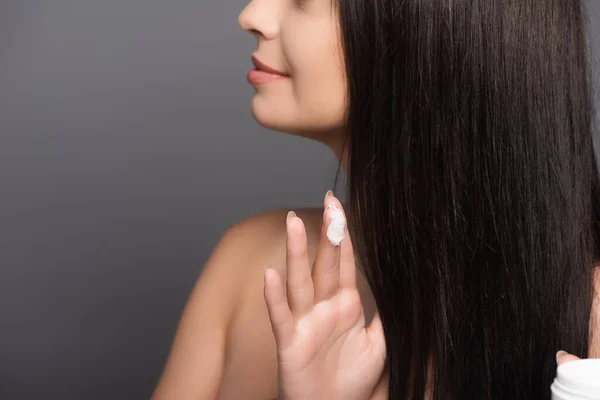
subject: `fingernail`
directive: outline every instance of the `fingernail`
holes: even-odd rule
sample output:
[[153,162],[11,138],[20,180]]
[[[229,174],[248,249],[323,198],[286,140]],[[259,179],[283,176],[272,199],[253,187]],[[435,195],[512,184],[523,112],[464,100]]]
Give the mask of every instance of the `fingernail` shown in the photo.
[[325,199],[327,199],[327,197],[333,196],[333,191],[331,190],[329,190],[326,192]]
[[293,211],[289,211],[286,217],[286,221],[290,219],[289,218],[297,216],[295,215],[297,214]]
[[268,274],[272,273],[269,271],[273,269],[271,268],[268,265],[264,267],[263,274],[264,284],[266,285],[269,278],[267,277],[267,273]]
[[566,351],[560,350],[556,353],[556,362],[558,363],[559,358],[563,356],[569,354]]

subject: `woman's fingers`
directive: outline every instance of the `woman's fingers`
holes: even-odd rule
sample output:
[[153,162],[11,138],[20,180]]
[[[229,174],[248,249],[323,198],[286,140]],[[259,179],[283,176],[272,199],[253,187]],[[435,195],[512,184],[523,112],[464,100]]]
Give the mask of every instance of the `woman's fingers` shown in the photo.
[[289,307],[294,316],[298,316],[310,311],[314,303],[314,291],[307,249],[307,241],[305,227],[303,222],[293,211],[289,211],[286,221],[287,238],[286,243],[287,287],[287,298],[289,303]]
[[279,274],[273,269],[269,268],[265,268],[264,273],[264,296],[266,301],[273,332],[276,339],[277,344],[280,349],[284,349],[292,338],[295,327],[295,323],[293,315],[289,307],[285,294],[285,288]]
[[325,209],[323,215],[323,222],[321,230],[321,236],[319,242],[312,272],[312,279],[314,283],[314,302],[316,303],[331,297],[336,293],[339,287],[340,271],[340,245],[344,238],[345,234],[345,218],[340,203],[329,190],[324,199]]
[[566,352],[562,350],[561,350],[557,352],[556,357],[557,365],[560,365],[566,362],[571,361],[580,360],[580,358],[576,356]]

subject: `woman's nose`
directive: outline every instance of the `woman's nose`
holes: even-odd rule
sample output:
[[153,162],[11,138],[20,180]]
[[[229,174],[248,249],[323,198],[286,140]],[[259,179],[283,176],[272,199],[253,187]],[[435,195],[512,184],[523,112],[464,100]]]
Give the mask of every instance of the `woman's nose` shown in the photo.
[[267,0],[251,0],[238,16],[238,25],[245,31],[255,36],[262,36],[267,39],[271,39],[277,35],[278,24],[277,17],[277,10],[276,6]]

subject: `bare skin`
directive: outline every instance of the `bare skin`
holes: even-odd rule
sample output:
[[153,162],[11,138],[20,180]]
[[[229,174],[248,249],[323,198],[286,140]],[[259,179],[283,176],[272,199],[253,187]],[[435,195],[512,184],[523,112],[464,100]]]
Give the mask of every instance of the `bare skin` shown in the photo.
[[[277,356],[275,339],[272,334],[270,322],[262,290],[263,272],[262,267],[252,272],[251,284],[248,285],[242,297],[246,299],[236,317],[231,321],[227,343],[228,348],[221,388],[217,398],[222,399],[251,398],[274,398],[278,397],[277,376]],[[295,211],[305,224],[310,265],[314,262],[317,249],[323,213],[323,208],[303,208]],[[277,223],[282,225],[278,230],[278,245],[270,255],[268,265],[283,275],[286,267],[285,250],[285,222],[279,222],[285,219],[286,209],[275,212]],[[375,300],[364,276],[360,271],[359,262],[356,276],[357,286],[364,309],[366,321],[365,325],[370,325],[376,310]],[[387,400],[389,375],[386,368],[369,400]],[[425,398],[430,399],[431,394],[427,394]]]
[[[230,229],[214,250],[184,310],[166,366],[153,396],[153,400],[166,399],[226,399],[249,398],[264,399],[277,397],[277,359],[276,346],[263,293],[263,270],[267,264],[282,274],[286,265],[285,251],[285,218],[288,210],[275,210],[248,219]],[[310,263],[314,261],[319,237],[323,208],[306,208],[294,210],[305,224]],[[357,285],[364,308],[366,320],[368,325],[376,310],[375,302],[364,276],[357,270]],[[380,399],[386,387],[382,378],[382,385],[378,386],[377,395]]]
[[[276,344],[272,332],[263,293],[263,270],[264,264],[252,271],[251,282],[247,287],[243,296],[246,300],[245,304],[241,306],[238,314],[230,326],[228,345],[232,352],[225,362],[225,370],[219,398],[223,399],[246,398],[252,397],[249,393],[256,393],[256,398],[274,398],[278,396],[277,385],[277,361]],[[294,211],[305,223],[307,234],[310,265],[314,262],[319,237],[323,208],[308,208]],[[284,274],[286,265],[285,254],[285,215],[288,211],[281,211],[278,219],[281,221],[281,235],[278,246],[273,252],[268,263],[270,267],[276,269],[280,274]],[[368,326],[376,310],[374,298],[363,275],[357,272],[357,285],[365,311]],[[256,355],[251,361],[247,358],[249,349]],[[257,369],[249,374],[249,365],[251,369]],[[248,325],[253,325],[252,330],[248,329]]]
[[[170,399],[270,399],[278,397],[276,344],[272,331],[263,292],[263,269],[267,264],[281,273],[285,272],[286,261],[285,257],[286,245],[285,219],[288,209],[273,211],[249,218],[228,231],[213,252],[185,308],[166,367],[153,396],[153,400]],[[311,266],[315,258],[323,208],[295,209],[297,215],[305,222]],[[376,310],[374,298],[360,269],[357,273],[357,284],[368,325]],[[387,398],[387,376],[385,372],[371,400]],[[600,357],[600,334],[590,344],[589,358]],[[600,299],[596,299],[594,309],[600,324]],[[597,282],[600,289],[600,273]]]

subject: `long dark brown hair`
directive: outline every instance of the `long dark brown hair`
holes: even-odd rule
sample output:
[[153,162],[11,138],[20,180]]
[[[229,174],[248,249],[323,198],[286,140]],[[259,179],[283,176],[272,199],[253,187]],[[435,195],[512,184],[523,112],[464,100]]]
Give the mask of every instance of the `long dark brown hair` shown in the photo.
[[390,374],[389,399],[422,399],[425,389],[428,362],[432,364],[434,399],[550,399],[550,385],[556,373],[555,353],[559,348],[587,358],[593,289],[593,269],[599,258],[600,185],[592,137],[595,120],[586,9],[580,0],[336,0],[348,83],[347,135],[344,148],[348,151],[347,214],[357,254],[375,298],[384,325]]

